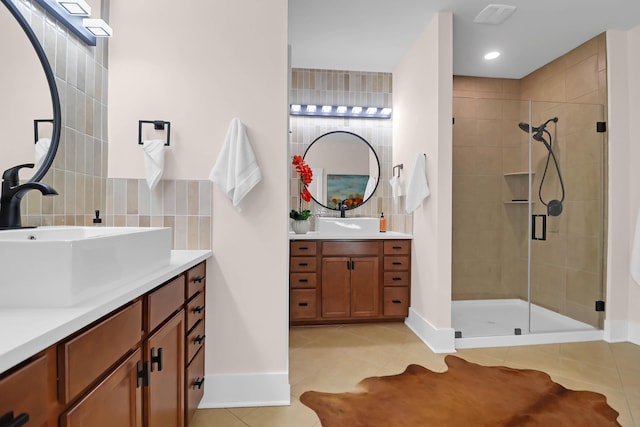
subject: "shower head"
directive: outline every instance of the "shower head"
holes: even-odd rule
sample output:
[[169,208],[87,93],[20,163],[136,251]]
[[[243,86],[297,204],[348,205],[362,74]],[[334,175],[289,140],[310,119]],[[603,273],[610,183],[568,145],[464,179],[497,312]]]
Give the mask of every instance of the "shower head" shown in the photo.
[[530,127],[529,123],[520,122],[519,125],[520,129],[527,133],[533,133],[533,139],[542,142],[546,143],[543,137],[543,133],[546,129],[546,125],[550,122],[558,123],[558,117],[553,118],[549,119],[538,127]]

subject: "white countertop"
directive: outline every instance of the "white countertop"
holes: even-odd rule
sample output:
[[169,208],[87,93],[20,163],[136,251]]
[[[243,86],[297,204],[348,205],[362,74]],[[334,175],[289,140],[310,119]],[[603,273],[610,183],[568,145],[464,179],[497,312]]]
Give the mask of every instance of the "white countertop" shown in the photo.
[[305,234],[297,234],[293,232],[289,232],[289,240],[363,240],[386,239],[412,239],[412,235],[410,234],[391,231],[383,232],[374,232],[370,233],[366,232],[352,233],[345,232],[339,233],[328,233],[324,232],[322,233],[315,231],[311,231]]
[[210,257],[213,253],[208,250],[181,250],[171,252],[170,263],[165,267],[159,269],[153,274],[133,280],[85,301],[69,307],[51,308],[0,308],[0,374],[98,319],[149,291]]

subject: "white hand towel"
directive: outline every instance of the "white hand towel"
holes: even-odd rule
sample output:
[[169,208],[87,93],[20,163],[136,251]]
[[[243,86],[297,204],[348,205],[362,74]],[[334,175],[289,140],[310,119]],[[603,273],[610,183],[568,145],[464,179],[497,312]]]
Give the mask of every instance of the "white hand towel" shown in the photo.
[[364,193],[363,200],[367,200],[373,193],[376,187],[376,183],[377,181],[375,177],[370,176],[367,183]]
[[430,191],[427,180],[426,169],[426,157],[422,154],[418,154],[415,161],[413,171],[408,185],[406,199],[405,209],[407,213],[411,213],[421,205],[424,199],[430,195]]
[[146,179],[149,189],[153,190],[162,177],[164,169],[164,146],[165,142],[162,140],[149,140],[147,141],[143,141],[144,157]]
[[630,271],[632,277],[639,286],[640,284],[640,211],[637,217],[634,237],[630,263],[631,265]]
[[389,181],[390,187],[391,185],[392,197],[394,202],[397,202],[398,198],[400,194],[400,184],[399,179],[397,176],[393,176]]
[[34,160],[35,165],[34,170],[38,170],[42,164],[49,150],[51,142],[50,138],[39,138],[35,145],[35,162]]
[[209,179],[220,187],[231,201],[233,205],[236,209],[240,210],[240,202],[253,187],[261,181],[262,176],[249,140],[244,125],[239,119],[235,118],[230,122],[223,146],[214,166],[210,172]]

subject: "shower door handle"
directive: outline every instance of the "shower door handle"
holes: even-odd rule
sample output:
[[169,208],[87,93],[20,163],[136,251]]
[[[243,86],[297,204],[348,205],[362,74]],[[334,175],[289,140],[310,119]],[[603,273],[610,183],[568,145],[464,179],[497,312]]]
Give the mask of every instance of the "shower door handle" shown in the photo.
[[[543,214],[532,214],[532,231],[531,240],[546,240],[546,223],[547,215]],[[541,218],[541,226],[542,224],[541,236],[538,236],[536,228],[537,218]]]

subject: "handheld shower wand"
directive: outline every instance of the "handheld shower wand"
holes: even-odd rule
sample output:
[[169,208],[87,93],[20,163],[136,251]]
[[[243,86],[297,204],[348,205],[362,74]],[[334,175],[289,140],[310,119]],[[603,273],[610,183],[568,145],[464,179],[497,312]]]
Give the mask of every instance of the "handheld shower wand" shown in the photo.
[[[543,143],[547,149],[548,153],[543,175],[540,182],[539,193],[540,200],[547,208],[547,212],[549,216],[559,216],[564,208],[562,204],[565,198],[565,190],[563,181],[556,157],[552,147],[552,137],[549,131],[546,130],[546,126],[551,122],[558,123],[558,117],[553,117],[537,127],[533,127],[528,124],[523,122],[519,123],[520,129],[528,133],[533,133],[532,138]],[[557,172],[561,188],[561,195],[562,193],[561,200],[553,199],[546,203],[542,196],[542,189],[546,176],[550,160],[552,158]],[[547,142],[544,137],[545,132],[550,140]]]

